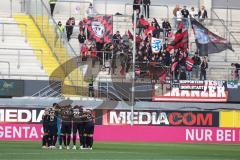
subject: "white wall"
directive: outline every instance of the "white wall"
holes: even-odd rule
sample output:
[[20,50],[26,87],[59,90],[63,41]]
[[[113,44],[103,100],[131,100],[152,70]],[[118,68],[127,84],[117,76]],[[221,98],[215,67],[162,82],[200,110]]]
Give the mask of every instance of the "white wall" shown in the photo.
[[[0,11],[1,16],[7,16],[7,17],[11,15],[11,5],[10,0],[1,0]],[[22,0],[12,0],[12,11],[13,13],[17,13],[21,12],[22,9],[21,6],[22,8],[21,4],[23,3],[20,3],[24,1]]]

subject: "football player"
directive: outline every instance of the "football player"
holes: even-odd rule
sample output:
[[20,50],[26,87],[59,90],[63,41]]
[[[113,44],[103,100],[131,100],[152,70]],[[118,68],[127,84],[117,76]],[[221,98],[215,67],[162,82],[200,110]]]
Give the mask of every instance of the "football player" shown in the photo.
[[42,143],[42,147],[43,149],[47,149],[48,147],[48,143],[47,145],[48,141],[48,129],[49,125],[48,127],[49,123],[49,110],[47,107],[44,111],[44,113],[42,117],[43,130],[44,134],[43,132]]
[[70,145],[71,136],[72,124],[72,115],[71,106],[69,105],[64,107],[61,110],[61,117],[62,121],[61,126],[61,136],[59,144],[59,149],[62,149],[62,140],[64,144],[64,146],[67,148],[65,149],[70,149],[69,145]]
[[93,143],[94,125],[94,118],[92,114],[92,111],[90,110],[86,110],[85,114],[86,118],[85,126],[84,135],[84,148],[89,149],[93,150],[92,149]]
[[49,141],[49,149],[53,149],[57,148],[55,147],[58,135],[57,134],[58,130],[57,125],[57,119],[56,112],[52,109],[54,108],[50,108],[49,121],[48,129]]
[[82,140],[81,142],[83,132],[82,117],[83,110],[82,106],[76,106],[78,105],[74,106],[73,111],[73,147],[72,149],[76,150],[76,136],[78,131],[80,143],[80,149],[82,145]]

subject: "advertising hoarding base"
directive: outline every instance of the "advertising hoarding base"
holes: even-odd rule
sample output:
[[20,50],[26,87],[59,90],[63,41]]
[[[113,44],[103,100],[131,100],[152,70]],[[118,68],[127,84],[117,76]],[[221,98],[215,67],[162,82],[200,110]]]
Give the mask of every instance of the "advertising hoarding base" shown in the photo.
[[[95,130],[94,137],[95,141],[116,142],[160,142],[183,143],[240,143],[240,129],[225,128],[211,127],[185,127],[149,126],[131,126],[127,125],[123,126],[112,126],[96,125]],[[7,123],[2,123],[0,126],[0,140],[13,141],[19,140],[30,141],[40,141],[43,133],[41,124],[33,124],[25,125],[27,124]]]

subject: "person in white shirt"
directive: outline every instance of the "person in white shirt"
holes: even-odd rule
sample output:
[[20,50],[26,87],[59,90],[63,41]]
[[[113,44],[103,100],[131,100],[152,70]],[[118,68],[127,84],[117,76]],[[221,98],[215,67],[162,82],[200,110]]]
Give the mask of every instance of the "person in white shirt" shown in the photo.
[[176,27],[178,28],[180,23],[182,22],[182,17],[181,8],[179,8],[176,13]]
[[97,14],[93,7],[92,3],[90,3],[88,9],[86,11],[88,17],[92,17],[96,15]]
[[198,19],[198,12],[194,9],[196,8],[192,7],[190,13],[189,11],[191,18],[193,18]]

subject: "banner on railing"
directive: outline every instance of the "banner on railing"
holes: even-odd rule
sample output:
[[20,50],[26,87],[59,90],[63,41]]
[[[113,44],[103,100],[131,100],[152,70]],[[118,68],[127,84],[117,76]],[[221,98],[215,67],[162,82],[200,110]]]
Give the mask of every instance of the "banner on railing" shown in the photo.
[[183,80],[176,80],[171,82],[167,82],[164,84],[156,84],[154,88],[154,93],[152,99],[154,101],[173,101],[178,102],[176,101],[187,102],[227,102],[228,98],[227,84],[226,81],[218,81],[212,80],[214,81],[208,80],[203,81]]

